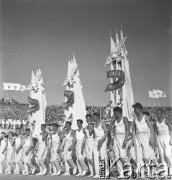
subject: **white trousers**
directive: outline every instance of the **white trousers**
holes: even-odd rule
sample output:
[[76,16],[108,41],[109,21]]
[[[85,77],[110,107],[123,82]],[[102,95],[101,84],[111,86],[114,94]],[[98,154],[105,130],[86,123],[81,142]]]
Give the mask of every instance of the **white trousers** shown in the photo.
[[164,163],[167,162],[165,163],[169,166],[167,167],[172,167],[172,152],[170,142],[170,135],[168,134],[164,135],[158,135],[157,138],[158,147],[160,158],[163,164]]
[[107,177],[109,175],[109,171],[107,159],[107,151],[106,153],[107,147],[107,140],[103,141],[105,142],[103,143],[101,148],[99,152],[98,149],[98,141],[103,137],[96,137],[95,139],[94,137],[93,146],[93,153],[94,161],[95,175],[99,175],[99,164],[100,166],[99,155],[101,160],[105,160],[105,171]]
[[124,164],[128,164],[130,163],[128,158],[127,156],[126,149],[124,149],[122,148],[123,142],[125,138],[125,134],[117,134],[119,135],[115,135],[114,140],[114,144],[113,146],[116,160],[120,159],[119,160],[117,163],[117,169],[120,174],[121,176],[123,171],[123,166]]

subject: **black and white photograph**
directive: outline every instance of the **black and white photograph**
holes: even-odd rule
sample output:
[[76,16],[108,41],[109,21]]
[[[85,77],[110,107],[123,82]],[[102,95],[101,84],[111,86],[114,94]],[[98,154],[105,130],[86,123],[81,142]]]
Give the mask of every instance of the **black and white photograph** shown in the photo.
[[74,180],[81,179],[85,180],[96,179],[146,179],[172,179],[172,0],[166,0],[0,0],[0,180]]

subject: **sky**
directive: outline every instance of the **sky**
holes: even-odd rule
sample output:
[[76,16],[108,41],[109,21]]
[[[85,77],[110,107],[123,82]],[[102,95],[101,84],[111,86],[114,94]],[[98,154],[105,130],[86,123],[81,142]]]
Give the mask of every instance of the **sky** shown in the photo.
[[[172,86],[171,79],[172,75],[171,44],[172,27],[171,4],[171,0],[86,0],[1,0],[0,33],[0,62],[1,72],[0,80],[1,84],[0,97],[13,96],[12,92],[2,91],[2,82],[20,83],[27,86],[31,80],[31,71],[33,66],[35,71],[39,65],[43,74],[44,86],[45,84],[48,105],[61,105],[64,101],[64,90],[63,83],[67,75],[67,60],[72,57],[74,51],[79,68],[80,76],[83,87],[83,92],[86,104],[87,105],[106,106],[110,99],[110,93],[104,91],[107,85],[110,81],[106,76],[107,72],[111,67],[104,67],[105,60],[110,53],[110,31],[115,40],[115,32],[120,30],[122,25],[124,35],[127,36],[126,47],[128,51],[128,56],[130,64],[131,79],[133,88],[135,102],[140,102],[147,107],[149,101],[148,94],[148,90],[157,89],[164,90],[167,94],[167,98],[161,98],[159,103],[163,106],[167,106],[171,105],[171,91]],[[20,102],[27,102],[27,97],[30,92],[15,92],[13,97]],[[154,99],[157,106],[158,100]],[[150,104],[153,105],[153,99]]]

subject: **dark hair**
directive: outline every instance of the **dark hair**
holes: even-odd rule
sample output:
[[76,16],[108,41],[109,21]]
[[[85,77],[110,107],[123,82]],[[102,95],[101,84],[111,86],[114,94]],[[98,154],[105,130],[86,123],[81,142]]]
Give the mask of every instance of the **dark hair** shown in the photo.
[[71,122],[70,121],[66,121],[66,125],[67,123],[70,127],[71,126]]
[[87,114],[86,117],[87,118],[88,117],[92,118],[92,115],[91,114]]
[[59,126],[57,123],[53,123],[52,126],[55,126],[57,129]]
[[46,124],[42,124],[40,125],[46,127]]
[[83,123],[83,120],[79,119],[78,118],[77,122]]
[[143,105],[142,107],[141,103],[138,102],[136,103],[131,107],[136,108],[141,108],[139,109],[143,110]]
[[122,113],[122,108],[120,107],[115,107],[113,110],[113,112],[117,112]]
[[93,113],[93,116],[95,116],[99,118],[100,118],[100,114],[97,112]]

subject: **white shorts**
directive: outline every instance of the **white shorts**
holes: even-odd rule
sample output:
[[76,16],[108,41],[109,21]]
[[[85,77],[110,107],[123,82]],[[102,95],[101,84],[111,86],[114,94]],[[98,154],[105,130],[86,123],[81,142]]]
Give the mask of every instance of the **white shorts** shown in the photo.
[[51,159],[52,161],[56,161],[60,159],[59,154],[58,155],[57,151],[59,147],[59,144],[54,144],[56,145],[52,145],[51,152]]
[[8,148],[7,151],[7,162],[10,163],[14,162],[15,153],[14,148]]
[[38,160],[44,160],[46,151],[46,147],[45,143],[41,143],[43,144],[39,144],[38,147]]
[[93,138],[87,138],[86,140],[85,147],[85,151],[87,159],[93,159]]

